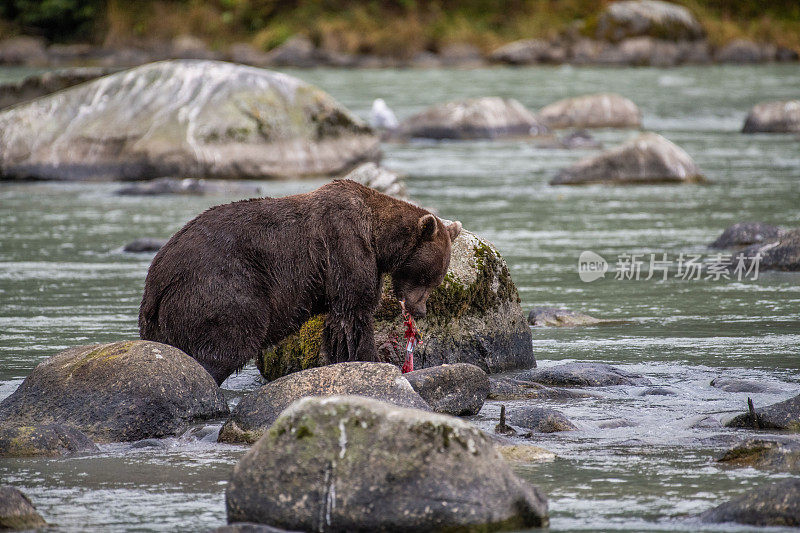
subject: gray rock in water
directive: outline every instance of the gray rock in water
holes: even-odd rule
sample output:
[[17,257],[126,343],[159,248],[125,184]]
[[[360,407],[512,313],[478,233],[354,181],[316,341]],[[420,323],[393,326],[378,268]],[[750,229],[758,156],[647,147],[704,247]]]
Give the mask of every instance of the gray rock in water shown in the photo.
[[227,180],[211,180],[191,178],[175,178],[167,177],[145,182],[135,183],[117,190],[115,194],[127,196],[180,195],[194,195],[198,196],[209,195],[244,195],[259,196],[263,193],[261,187],[252,184]]
[[221,429],[218,441],[234,443],[240,442],[253,443],[261,437],[284,410],[294,401],[309,396],[355,395],[368,397],[405,407],[430,410],[429,405],[411,386],[396,366],[387,363],[345,362],[296,372],[275,380],[244,396]]
[[0,41],[0,65],[11,65],[42,66],[47,63],[47,56],[44,39],[38,37],[26,36],[17,36]]
[[648,387],[639,393],[640,396],[670,396],[677,395],[677,391],[668,387]]
[[226,491],[228,522],[247,521],[306,531],[489,531],[499,529],[521,529],[548,526],[547,499],[538,489],[516,477],[485,434],[478,429],[454,417],[398,407],[362,397],[304,398],[290,406],[236,466]]
[[6,485],[0,486],[0,530],[28,530],[46,527],[47,523],[36,510],[34,506],[26,495],[17,489]]
[[741,39],[737,39],[721,47],[716,53],[714,57],[715,61],[720,63],[743,64],[749,64],[773,61],[775,59],[777,51],[775,45],[757,43],[747,40]]
[[406,201],[408,200],[408,195],[405,184],[398,174],[379,166],[371,162],[360,164],[343,178],[349,179],[388,195]]
[[760,103],[753,107],[746,118],[742,131],[744,133],[796,133],[800,132],[800,99],[795,100],[777,101],[766,102]]
[[303,533],[299,531],[291,531],[261,524],[242,522],[230,524],[216,529],[210,533]]
[[198,421],[225,416],[228,410],[224,397],[211,376],[195,360],[176,348],[159,343],[137,340],[98,345],[74,347],[49,358],[38,365],[14,393],[0,403],[0,418],[4,424],[23,426],[61,424],[74,426],[99,442],[134,441],[152,437],[162,437],[180,434],[190,425]]
[[800,431],[800,395],[787,400],[749,411],[739,415],[724,424],[728,427],[748,428],[759,429],[776,429],[783,430]]
[[455,139],[491,139],[512,136],[541,135],[548,129],[538,121],[535,116],[516,100],[493,97],[484,97],[450,102],[433,106],[402,121],[398,133],[401,137],[410,138]]
[[674,41],[697,40],[705,37],[705,32],[702,26],[687,8],[668,2],[653,0],[629,0],[612,3],[598,16],[596,34],[598,39],[616,42],[629,37],[646,36],[657,37]]
[[128,253],[153,253],[157,251],[166,244],[167,239],[148,238],[139,238],[132,241],[123,246],[122,251]]
[[428,404],[435,412],[457,416],[475,415],[479,412],[489,394],[490,387],[488,375],[481,369],[473,365],[465,363],[455,363],[436,366],[410,372],[403,374],[414,389]]
[[684,183],[703,181],[701,172],[689,155],[683,150],[660,135],[653,133],[643,133],[634,139],[597,155],[586,158],[559,172],[549,184],[556,185],[576,185],[600,183],[613,184]]
[[756,257],[760,257],[758,264],[760,270],[800,271],[800,229],[791,229],[783,232],[777,241],[761,244],[752,245],[733,255],[732,264],[737,265],[742,259],[746,267],[751,267]]
[[539,110],[537,118],[549,128],[553,129],[574,128],[639,128],[641,124],[641,112],[636,104],[630,100],[620,95],[612,93],[601,93],[564,99],[548,105]]
[[733,225],[725,229],[721,235],[712,243],[709,246],[713,248],[733,248],[778,241],[785,232],[782,228],[775,226],[759,222],[741,222]]
[[542,369],[534,369],[524,374],[523,378],[549,386],[584,387],[598,387],[624,385],[647,386],[651,384],[650,380],[639,375],[619,369],[607,364],[597,363],[568,363]]
[[717,377],[710,382],[711,386],[727,392],[742,393],[782,393],[784,389],[776,385],[749,380],[735,378]]
[[526,65],[544,63],[558,63],[563,62],[566,58],[566,50],[557,45],[541,39],[526,39],[508,43],[493,51],[489,56],[489,60],[495,63],[502,63],[514,65]]
[[0,109],[4,108],[47,95],[66,88],[74,86],[113,73],[115,69],[99,67],[80,67],[46,72],[29,76],[21,81],[14,83],[8,83],[0,85]]
[[717,461],[724,465],[738,467],[751,467],[773,471],[800,474],[800,440],[796,437],[769,436],[752,438],[738,444],[725,452]]
[[529,312],[528,319],[528,323],[534,326],[578,326],[599,324],[602,321],[588,315],[566,309],[543,307],[535,307]]
[[176,60],[150,64],[101,78],[0,112],[0,176],[7,179],[24,178],[75,180],[98,179],[146,179],[176,175],[212,178],[271,178],[342,174],[360,162],[379,157],[379,139],[371,128],[322,91],[295,78],[277,72],[216,61]]
[[505,377],[499,378],[490,378],[490,392],[487,399],[505,401],[531,399],[563,399],[597,397],[597,394],[586,391],[548,387],[537,382]]
[[705,512],[699,515],[701,521],[707,523],[725,523],[732,522],[755,526],[781,526],[796,527],[800,526],[800,479],[794,478],[753,489],[742,495]]
[[528,406],[512,410],[509,416],[509,422],[513,425],[537,432],[544,433],[548,433],[577,430],[578,429],[564,414],[559,411],[552,409],[529,407]]
[[99,449],[90,438],[83,432],[73,427],[55,424],[48,424],[32,426],[11,426],[4,424],[0,426],[0,457],[61,457],[80,453],[95,452]]

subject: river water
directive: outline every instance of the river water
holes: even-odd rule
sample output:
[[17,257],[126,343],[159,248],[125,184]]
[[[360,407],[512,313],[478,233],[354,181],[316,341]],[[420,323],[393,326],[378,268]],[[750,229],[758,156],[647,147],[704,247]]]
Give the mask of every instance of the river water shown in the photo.
[[[359,71],[333,70],[296,71],[292,73],[327,90],[356,113],[366,117],[373,99],[382,96],[401,118],[435,102],[467,96],[495,95],[516,98],[533,110],[562,97],[611,90],[631,98],[643,109],[645,129],[659,132],[685,149],[711,180],[708,185],[555,188],[546,184],[556,171],[591,152],[541,149],[532,141],[386,144],[384,165],[407,175],[408,191],[417,202],[491,240],[506,257],[526,311],[534,305],[563,306],[621,322],[594,327],[533,329],[534,352],[542,368],[565,361],[606,362],[647,376],[656,385],[672,388],[673,395],[643,395],[645,387],[610,387],[595,398],[533,401],[563,411],[580,429],[526,440],[556,452],[554,462],[518,467],[519,472],[549,494],[552,530],[699,530],[692,515],[780,476],[750,469],[722,469],[713,464],[714,457],[748,432],[725,429],[719,423],[745,408],[748,394],[724,392],[708,385],[717,376],[745,378],[781,385],[781,394],[750,394],[757,407],[800,394],[800,274],[765,272],[739,280],[687,280],[677,277],[678,254],[697,254],[712,261],[715,253],[706,247],[728,224],[748,220],[800,227],[800,139],[790,135],[743,135],[738,132],[750,107],[762,100],[798,97],[800,70],[795,64],[770,66],[657,69],[533,68],[523,69]],[[205,208],[235,197],[115,197],[119,184],[0,184],[0,400],[10,394],[39,361],[69,346],[135,338],[138,306],[150,254],[121,254],[118,247],[139,236],[167,237]],[[14,484],[28,493],[44,517],[64,531],[197,531],[224,524],[224,488],[231,469],[246,448],[214,444],[216,424],[145,449],[125,444],[103,446],[99,455],[58,460],[0,460],[0,482]],[[589,249],[611,263],[605,278],[586,284],[577,275],[578,256]],[[616,280],[613,270],[621,254],[644,254],[642,279]],[[311,190],[323,181],[263,182],[265,194],[275,196]],[[224,385],[234,403],[244,390],[258,386],[257,372],[250,368]],[[660,273],[646,281],[650,253],[674,262],[665,281]],[[473,421],[487,430],[493,427],[499,404],[490,401]],[[634,135],[634,131],[596,131],[595,136],[609,147]],[[19,79],[28,71],[0,69],[0,80]],[[619,418],[631,425],[610,430],[598,427]],[[706,526],[704,530],[746,530],[732,526]],[[523,402],[505,402],[513,409]]]

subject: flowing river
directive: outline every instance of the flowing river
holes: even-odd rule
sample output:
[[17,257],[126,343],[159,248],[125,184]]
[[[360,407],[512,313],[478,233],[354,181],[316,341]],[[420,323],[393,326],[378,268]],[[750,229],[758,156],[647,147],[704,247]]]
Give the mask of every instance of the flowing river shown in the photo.
[[[533,328],[534,351],[541,368],[567,361],[606,362],[647,376],[655,385],[671,389],[671,395],[644,394],[646,387],[609,387],[594,398],[530,401],[563,411],[580,429],[524,440],[557,453],[555,461],[518,467],[518,471],[549,494],[552,531],[605,530],[746,530],[735,526],[701,526],[691,516],[784,474],[717,467],[713,458],[751,431],[726,429],[719,423],[745,409],[748,394],[758,407],[800,394],[800,273],[763,272],[740,279],[685,280],[676,275],[680,253],[713,259],[717,252],[706,248],[730,223],[760,221],[791,227],[800,227],[800,139],[791,135],[743,135],[738,132],[751,105],[763,100],[797,98],[800,70],[795,64],[746,67],[689,67],[670,69],[527,68],[523,69],[357,71],[321,70],[291,72],[327,91],[364,118],[374,98],[383,97],[401,118],[436,102],[463,97],[493,95],[516,98],[532,110],[563,97],[601,91],[616,91],[638,103],[644,114],[644,129],[658,132],[688,151],[711,182],[705,185],[555,187],[547,183],[557,170],[592,152],[543,149],[532,140],[386,144],[384,165],[405,175],[411,197],[495,243],[508,262],[525,311],[536,305],[568,307],[619,323],[577,328]],[[69,346],[137,338],[136,320],[145,274],[153,254],[122,254],[118,248],[136,237],[167,237],[206,207],[236,199],[231,197],[122,197],[114,195],[120,184],[4,183],[0,185],[0,400],[11,394],[38,362]],[[0,460],[0,483],[11,483],[29,494],[46,520],[64,531],[202,531],[225,524],[224,490],[232,467],[247,448],[214,443],[218,423],[151,446],[103,445],[101,454],[57,460],[34,459]],[[729,393],[708,385],[717,376],[751,379],[780,386],[780,394]],[[577,268],[579,254],[588,249],[607,259],[611,270],[600,280],[582,283]],[[614,266],[622,254],[644,254],[641,279],[615,280]],[[261,182],[265,195],[276,196],[311,190],[324,181]],[[258,372],[251,367],[225,384],[231,402],[259,384]],[[674,262],[665,281],[660,273],[646,280],[651,252]],[[496,422],[499,402],[488,402],[473,422],[490,431]],[[604,130],[592,133],[608,147],[629,138],[636,132]],[[0,68],[0,81],[19,79],[29,71]],[[624,419],[625,426],[604,430],[605,422]]]

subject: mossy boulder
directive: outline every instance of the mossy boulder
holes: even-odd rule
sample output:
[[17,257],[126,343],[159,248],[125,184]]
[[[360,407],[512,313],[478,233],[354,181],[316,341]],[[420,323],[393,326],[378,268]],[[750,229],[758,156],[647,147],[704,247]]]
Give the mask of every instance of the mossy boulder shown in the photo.
[[86,434],[76,428],[54,424],[35,426],[0,426],[0,457],[61,457],[81,453],[95,452],[99,449]]
[[112,180],[149,179],[167,176],[202,178],[279,178],[312,175],[339,175],[363,161],[379,158],[379,138],[371,128],[323,91],[296,78],[273,71],[224,62],[200,60],[170,60],[145,65],[87,82],[0,112],[0,178],[77,180],[98,179]]
[[38,365],[13,394],[0,403],[0,422],[9,426],[29,426],[59,424],[75,427],[99,442],[133,441],[149,438],[159,438],[182,433],[192,423],[228,415],[228,409],[225,399],[213,379],[200,364],[183,352],[171,346],[147,341],[126,341],[107,344],[74,347],[49,358]]
[[[489,373],[534,367],[536,363],[532,348],[532,336],[521,308],[518,294],[506,264],[499,252],[487,241],[464,229],[453,243],[450,266],[444,281],[431,295],[427,305],[427,317],[416,322],[424,340],[415,350],[415,369],[450,363],[470,363]],[[299,332],[288,337],[275,347],[264,352],[255,362],[265,379],[272,380],[292,372],[330,363],[321,359],[319,350],[325,315],[319,315],[310,319]],[[375,314],[375,340],[382,360],[401,366],[405,358],[402,320],[399,302],[393,297],[390,281],[385,278],[381,302]]]
[[517,530],[548,525],[547,500],[540,490],[517,477],[484,432],[454,417],[398,407],[363,397],[340,396],[325,398],[304,398],[289,407],[235,467],[226,492],[228,522],[253,522],[302,531],[427,531],[431,532]]
[[318,368],[308,369],[279,378],[244,396],[221,429],[218,441],[232,443],[255,443],[287,407],[295,401],[304,397],[315,396],[350,395],[368,397],[405,407],[430,410],[429,405],[412,387],[396,366],[385,363],[355,362],[345,362]]
[[10,486],[0,486],[0,530],[28,530],[46,527],[47,523],[36,510],[34,506],[26,495],[17,489]]

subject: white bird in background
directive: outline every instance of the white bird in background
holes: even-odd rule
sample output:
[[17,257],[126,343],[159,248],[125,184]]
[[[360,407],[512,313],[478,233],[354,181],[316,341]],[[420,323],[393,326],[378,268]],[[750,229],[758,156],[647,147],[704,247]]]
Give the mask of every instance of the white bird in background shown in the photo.
[[382,98],[379,98],[374,100],[371,111],[370,118],[370,123],[374,128],[388,130],[393,130],[397,128],[399,124],[394,112],[390,109]]

